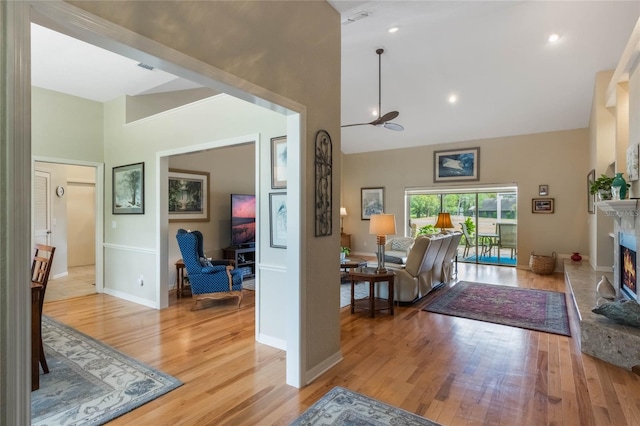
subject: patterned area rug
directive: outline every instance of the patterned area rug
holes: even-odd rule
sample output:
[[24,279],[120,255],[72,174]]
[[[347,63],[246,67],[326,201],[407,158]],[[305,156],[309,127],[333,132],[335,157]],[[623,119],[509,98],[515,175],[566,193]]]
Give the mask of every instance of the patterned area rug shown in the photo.
[[101,425],[142,405],[182,385],[179,380],[143,364],[80,332],[43,315],[42,324],[43,343],[50,373],[40,375],[40,389],[31,393],[32,425]]
[[[351,305],[351,286],[350,282],[348,283],[342,283],[340,287],[340,298],[341,296],[340,304],[340,308]],[[359,299],[368,297],[369,293],[369,284],[364,282],[360,282],[356,284],[354,291],[355,298]]]
[[559,292],[521,288],[461,281],[450,288],[430,302],[422,309],[426,311],[494,323],[562,335],[571,336],[570,331],[565,297],[564,293]]
[[412,426],[416,425],[439,426],[439,424],[418,416],[409,412],[386,404],[366,396],[341,387],[335,387],[314,404],[290,425],[293,426],[311,425],[336,426],[349,426],[353,425],[364,426],[376,426],[393,425]]

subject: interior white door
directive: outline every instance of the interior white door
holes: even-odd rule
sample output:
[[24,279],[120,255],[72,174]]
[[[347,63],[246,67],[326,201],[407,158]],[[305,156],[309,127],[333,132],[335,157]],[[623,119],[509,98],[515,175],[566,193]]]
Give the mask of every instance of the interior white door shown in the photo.
[[51,202],[50,173],[35,170],[34,183],[34,243],[41,244],[51,245]]

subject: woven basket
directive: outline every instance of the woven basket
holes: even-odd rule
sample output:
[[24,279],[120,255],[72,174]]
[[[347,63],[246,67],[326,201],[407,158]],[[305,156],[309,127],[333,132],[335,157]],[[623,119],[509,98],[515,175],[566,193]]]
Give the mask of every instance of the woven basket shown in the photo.
[[529,265],[530,269],[535,273],[543,275],[551,274],[555,270],[556,260],[556,253],[553,251],[551,256],[537,255],[532,252],[530,256]]

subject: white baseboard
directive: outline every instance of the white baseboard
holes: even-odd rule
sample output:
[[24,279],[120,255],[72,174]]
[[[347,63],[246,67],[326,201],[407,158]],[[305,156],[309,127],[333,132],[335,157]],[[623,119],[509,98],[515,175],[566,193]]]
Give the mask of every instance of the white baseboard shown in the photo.
[[282,339],[274,338],[276,337],[268,336],[263,334],[259,334],[257,338],[258,342],[278,349],[286,351],[286,341]]
[[149,307],[155,309],[160,309],[155,302],[150,300],[137,297],[133,296],[130,294],[108,288],[103,288],[103,293],[108,294],[112,296],[138,304]]
[[342,354],[340,350],[334,354],[326,359],[322,362],[305,373],[305,380],[304,382],[306,386],[312,382],[322,374],[343,360]]
[[53,280],[67,276],[68,276],[68,271],[64,271],[66,272],[59,273],[52,276],[51,279]]

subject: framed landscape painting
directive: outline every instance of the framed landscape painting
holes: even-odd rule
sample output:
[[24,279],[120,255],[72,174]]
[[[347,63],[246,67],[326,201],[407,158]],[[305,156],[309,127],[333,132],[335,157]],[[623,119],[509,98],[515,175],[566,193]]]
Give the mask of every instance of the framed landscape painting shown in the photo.
[[209,172],[204,172],[174,169],[169,169],[168,180],[168,189],[169,193],[168,202],[168,206],[169,222],[207,222],[210,220],[209,211]]
[[361,188],[361,220],[370,220],[371,215],[383,213],[384,211],[384,187],[380,187],[376,188]]
[[479,180],[479,155],[480,147],[458,150],[434,151],[434,182],[469,181],[475,181]]
[[144,214],[144,162],[120,166],[112,168],[112,214]]

